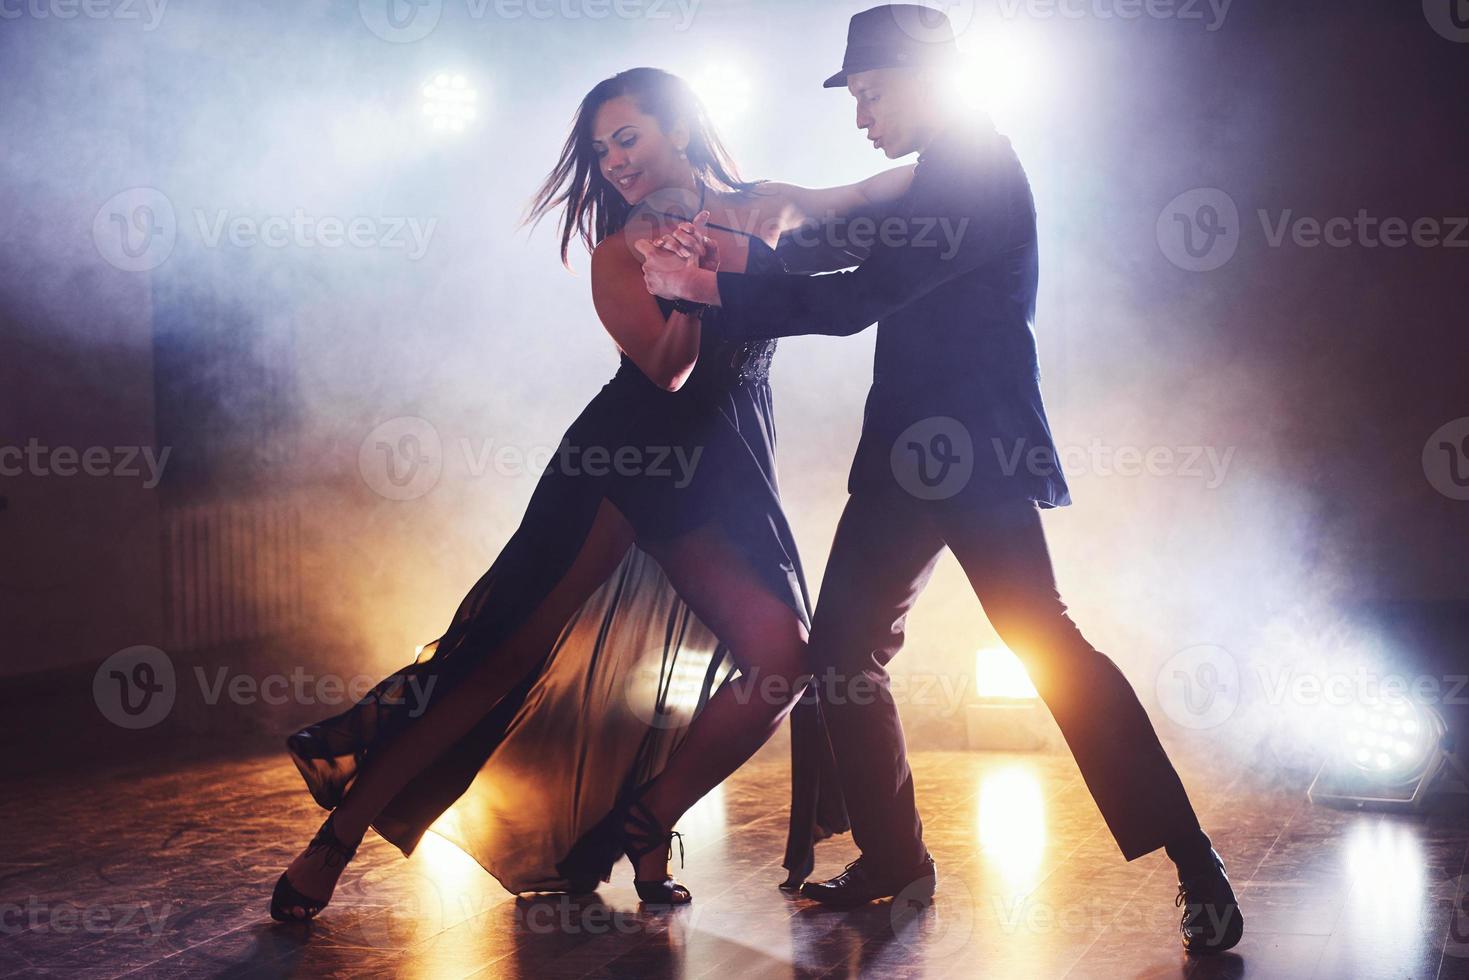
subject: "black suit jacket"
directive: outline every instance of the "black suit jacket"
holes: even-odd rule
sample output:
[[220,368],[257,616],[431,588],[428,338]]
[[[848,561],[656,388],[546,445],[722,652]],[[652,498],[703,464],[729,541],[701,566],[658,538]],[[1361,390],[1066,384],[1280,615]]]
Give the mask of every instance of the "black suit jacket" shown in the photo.
[[868,258],[854,271],[814,276],[718,273],[722,309],[705,324],[733,341],[811,334],[852,335],[878,321],[873,383],[865,407],[862,435],[849,477],[848,491],[897,484],[921,497],[976,502],[1022,497],[1047,507],[1070,503],[1041,398],[1034,323],[1038,276],[1036,218],[1029,182],[1009,142],[987,122],[957,123],[936,136],[921,155],[910,190],[878,224]]

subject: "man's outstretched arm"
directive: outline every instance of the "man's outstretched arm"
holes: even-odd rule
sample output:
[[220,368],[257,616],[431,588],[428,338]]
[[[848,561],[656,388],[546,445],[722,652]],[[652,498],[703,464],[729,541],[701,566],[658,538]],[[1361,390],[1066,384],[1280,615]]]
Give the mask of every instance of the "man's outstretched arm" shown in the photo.
[[986,173],[955,173],[936,166],[919,168],[899,222],[880,223],[878,238],[868,259],[854,271],[815,276],[776,274],[747,275],[665,267],[644,270],[650,289],[662,295],[719,306],[722,314],[705,325],[733,341],[810,334],[850,336],[920,297],[942,283],[971,271],[1017,244],[1016,232],[1029,228],[1029,217],[1016,229],[1024,177],[1012,155],[997,147]]

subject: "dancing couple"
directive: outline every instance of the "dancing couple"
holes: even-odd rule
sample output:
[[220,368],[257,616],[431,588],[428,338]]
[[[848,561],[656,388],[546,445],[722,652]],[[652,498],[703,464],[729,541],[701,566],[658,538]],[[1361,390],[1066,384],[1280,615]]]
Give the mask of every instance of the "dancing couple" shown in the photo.
[[[1037,510],[1070,503],[1042,405],[1033,328],[1038,266],[1034,207],[1027,179],[1009,143],[986,120],[953,113],[942,98],[957,51],[947,18],[928,7],[885,4],[852,17],[843,69],[825,82],[855,97],[857,126],[892,161],[918,152],[918,161],[846,186],[821,189],[741,179],[687,84],[662,70],[637,67],[599,83],[583,100],[557,164],[533,201],[527,221],[561,207],[562,262],[575,236],[591,250],[592,305],[620,351],[620,367],[566,431],[562,445],[631,461],[670,448],[697,462],[688,475],[635,467],[547,467],[516,533],[462,602],[445,633],[346,712],[291,735],[287,748],[328,820],[277,881],[270,913],[286,921],[316,916],[369,826],[409,855],[429,825],[463,847],[511,891],[591,892],[625,853],[644,903],[676,906],[692,899],[668,868],[678,818],[746,761],[790,715],[792,794],[783,887],[831,907],[852,907],[887,898],[929,902],[937,889],[886,667],[902,646],[904,621],[945,548],[953,550],[1002,641],[1019,657],[1058,724],[1108,827],[1128,861],[1163,846],[1179,868],[1182,942],[1190,953],[1218,952],[1239,942],[1243,921],[1223,867],[1128,680],[1076,630],[1058,593]],[[778,336],[854,334],[879,322],[874,376],[843,511],[814,613],[778,489],[769,369]],[[815,276],[789,274],[774,250],[780,236],[861,214],[882,216],[885,233],[855,270]],[[862,856],[831,880],[810,882],[816,841],[850,829]],[[951,244],[920,232],[938,221],[960,232]]]

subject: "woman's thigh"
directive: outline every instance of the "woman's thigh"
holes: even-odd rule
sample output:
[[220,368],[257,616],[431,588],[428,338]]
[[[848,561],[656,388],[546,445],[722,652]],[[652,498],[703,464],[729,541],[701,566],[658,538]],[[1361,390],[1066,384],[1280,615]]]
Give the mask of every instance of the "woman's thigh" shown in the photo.
[[782,600],[717,524],[709,523],[669,539],[637,541],[659,564],[678,594],[727,647],[743,672],[758,668],[793,677],[810,671],[806,658],[807,628],[788,603]]

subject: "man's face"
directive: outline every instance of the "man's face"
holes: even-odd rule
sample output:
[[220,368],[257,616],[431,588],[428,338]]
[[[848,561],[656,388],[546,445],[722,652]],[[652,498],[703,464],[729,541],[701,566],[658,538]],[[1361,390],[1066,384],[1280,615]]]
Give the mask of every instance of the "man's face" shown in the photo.
[[856,126],[865,132],[868,139],[890,159],[896,159],[920,150],[929,135],[930,101],[934,96],[922,83],[926,73],[910,68],[880,68],[848,75],[848,89],[856,100]]

